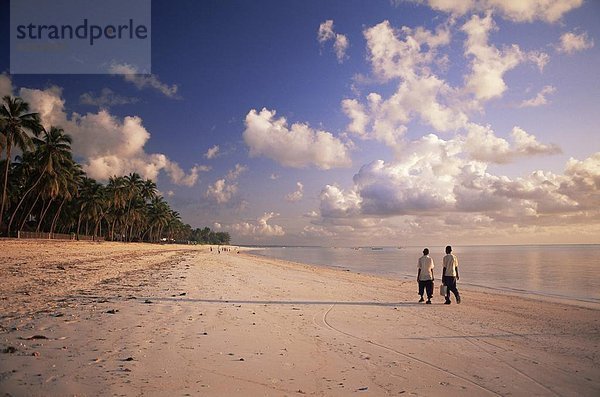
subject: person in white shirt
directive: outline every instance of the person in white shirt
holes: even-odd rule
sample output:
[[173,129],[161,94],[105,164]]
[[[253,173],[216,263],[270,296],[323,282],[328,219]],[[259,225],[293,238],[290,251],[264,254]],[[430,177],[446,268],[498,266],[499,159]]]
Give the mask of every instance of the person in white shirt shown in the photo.
[[424,300],[423,296],[426,289],[427,295],[427,299],[426,304],[431,304],[431,299],[433,296],[433,288],[434,277],[433,273],[434,263],[433,259],[429,255],[429,249],[426,247],[423,251],[423,256],[419,258],[417,267],[418,271],[417,278],[419,288],[419,292],[420,298],[419,302],[423,302]]
[[456,285],[457,280],[459,280],[458,259],[452,252],[452,246],[446,246],[445,250],[446,254],[443,259],[442,284],[448,287],[447,288],[445,299],[445,304],[451,304],[450,295],[451,291],[454,295],[457,303],[460,304],[461,300],[459,292]]

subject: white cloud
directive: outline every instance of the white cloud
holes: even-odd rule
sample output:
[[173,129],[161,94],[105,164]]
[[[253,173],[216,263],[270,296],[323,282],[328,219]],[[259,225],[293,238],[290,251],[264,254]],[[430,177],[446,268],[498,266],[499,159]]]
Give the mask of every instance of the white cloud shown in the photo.
[[536,155],[548,155],[561,153],[561,149],[557,146],[553,144],[543,144],[537,141],[536,137],[530,134],[518,127],[514,127],[511,132],[513,143],[512,147],[508,141],[495,135],[494,131],[488,126],[484,127],[476,124],[470,124],[468,128],[468,132],[465,139],[464,146],[465,151],[469,153],[470,157],[478,161],[497,163],[507,163],[519,157],[528,157]]
[[359,137],[366,138],[367,136],[367,128],[369,124],[370,120],[369,116],[366,112],[365,107],[358,100],[354,99],[344,99],[341,104],[342,104],[342,109],[347,116],[351,119],[351,123],[348,125],[347,130],[349,132],[358,135]]
[[283,236],[286,234],[282,226],[269,224],[268,221],[280,214],[278,214],[271,212],[270,213],[266,213],[255,221],[247,222],[243,222],[232,225],[232,230],[237,233],[244,236],[261,237],[270,237]]
[[546,96],[552,94],[556,92],[556,88],[552,86],[548,85],[543,87],[541,91],[534,97],[523,101],[518,107],[536,107],[544,105],[548,103]]
[[245,121],[246,128],[243,133],[244,140],[249,149],[250,157],[264,156],[273,160],[284,166],[296,168],[301,168],[313,165],[322,169],[329,169],[339,167],[346,167],[351,164],[348,145],[328,132],[314,129],[306,124],[295,123],[288,127],[285,117],[275,118],[275,112],[264,108],[259,112],[253,109],[247,114]]
[[592,48],[594,45],[593,39],[589,38],[586,32],[580,34],[576,34],[572,32],[568,32],[561,35],[560,39],[560,43],[556,47],[559,52],[570,54]]
[[[535,62],[541,70],[549,58],[547,54],[539,52],[522,53],[518,46],[513,46],[501,51],[488,43],[488,35],[495,27],[490,13],[482,18],[474,16],[461,27],[467,34],[464,55],[471,58],[471,73],[465,77],[465,88],[455,88],[433,73],[432,65],[436,63],[437,49],[447,44],[450,37],[449,24],[442,24],[433,32],[420,27],[394,30],[387,21],[365,30],[370,59],[374,73],[385,80],[394,79],[401,80],[395,92],[386,99],[374,92],[368,95],[364,104],[357,99],[346,99],[341,102],[342,111],[351,119],[346,131],[363,139],[373,139],[384,143],[393,149],[397,158],[404,158],[414,144],[408,144],[405,140],[405,134],[411,122],[416,119],[440,132],[455,134],[454,142],[460,143],[462,154],[479,161],[506,163],[520,157],[542,154],[553,154],[559,152],[557,146],[541,144],[532,136],[519,129],[512,130],[512,143],[496,135],[491,128],[470,122],[466,112],[475,110],[482,111],[481,104],[485,101],[502,95],[506,88],[503,76],[506,71],[527,60]],[[554,89],[549,86],[543,89],[536,103],[540,104]],[[467,135],[460,135],[465,130]]]
[[[336,186],[326,185],[321,194],[320,214],[323,222],[341,225],[340,220],[344,219],[365,221],[373,217],[380,219],[390,219],[399,215],[414,216],[423,221],[432,215],[456,224],[459,214],[472,214],[469,218],[483,225],[495,220],[497,229],[514,225],[559,225],[570,220],[584,220],[586,216],[600,219],[600,210],[596,207],[600,199],[600,151],[583,161],[572,159],[567,163],[563,175],[557,175],[550,172],[535,171],[525,177],[513,178],[489,174],[487,163],[472,160],[464,156],[461,140],[456,139],[445,141],[431,134],[410,143],[411,149],[403,160],[388,162],[377,160],[363,166],[353,178],[354,184],[351,188],[344,190]],[[512,131],[515,152],[535,152],[543,150],[531,135],[516,127]]]
[[229,171],[226,177],[228,180],[233,181],[238,179],[241,174],[248,170],[248,167],[240,164],[236,164],[234,168]]
[[140,90],[144,88],[149,87],[161,93],[167,97],[176,99],[179,98],[178,93],[178,87],[176,84],[170,85],[161,82],[157,76],[153,74],[141,74],[136,67],[128,64],[112,64],[109,69],[110,74],[120,75],[127,81],[132,83]]
[[302,199],[303,197],[303,190],[304,186],[301,182],[297,182],[296,184],[297,188],[295,191],[290,193],[285,196],[285,199],[290,202],[296,202]]
[[190,187],[195,185],[199,177],[199,172],[206,172],[210,170],[210,167],[205,166],[201,165],[195,165],[190,169],[190,173],[186,175],[185,173],[177,163],[172,162],[168,161],[166,168],[167,172],[170,174],[172,182],[176,184]]
[[565,172],[566,180],[562,181],[559,188],[559,192],[569,197],[573,200],[577,202],[582,210],[598,211],[598,204],[600,201],[600,152],[598,152],[583,161],[571,158],[567,163]]
[[214,145],[213,147],[209,148],[205,154],[204,155],[205,158],[210,159],[216,158],[218,156],[219,152],[220,149],[218,145]]
[[44,90],[21,88],[19,94],[24,100],[30,104],[32,111],[40,113],[42,124],[47,128],[51,126],[60,126],[73,137],[73,150],[75,156],[83,159],[81,164],[90,177],[100,180],[106,180],[113,175],[122,175],[132,172],[137,172],[145,178],[156,180],[160,171],[166,172],[174,183],[190,186],[197,182],[197,174],[202,168],[192,168],[189,175],[185,174],[179,165],[163,154],[157,153],[147,153],[144,148],[150,137],[150,133],[143,125],[142,119],[137,116],[128,116],[121,118],[111,114],[106,109],[83,115],[77,113],[67,114],[65,110],[65,101],[62,97],[62,88],[54,86]]
[[97,95],[92,92],[87,92],[81,95],[79,100],[81,104],[101,107],[106,108],[111,106],[137,103],[140,100],[137,98],[129,97],[125,97],[117,94],[109,88],[102,88],[100,95]]
[[527,53],[527,59],[531,62],[535,64],[540,72],[543,72],[544,69],[550,60],[550,56],[546,53],[539,51],[535,51],[535,50]]
[[487,100],[501,96],[507,88],[502,76],[509,70],[514,68],[526,58],[517,45],[513,45],[500,51],[495,46],[488,44],[488,38],[491,31],[497,30],[492,18],[491,13],[487,13],[484,19],[475,14],[461,29],[468,35],[465,44],[465,56],[471,56],[471,73],[465,77],[467,90],[473,93],[478,100]]
[[336,36],[334,44],[334,50],[336,54],[336,57],[339,63],[343,63],[343,61],[348,58],[347,57],[346,52],[349,46],[349,41],[345,35],[340,34],[336,34]]
[[346,191],[335,185],[326,185],[320,195],[320,212],[322,216],[329,217],[345,217],[355,215],[359,212],[362,199],[356,191]]
[[338,234],[322,226],[317,226],[311,225],[309,226],[305,226],[300,234],[303,236],[308,237],[334,237]]
[[238,191],[237,179],[248,169],[245,165],[236,164],[234,168],[228,171],[227,175],[223,178],[218,180],[208,187],[204,195],[219,204],[224,204],[229,202],[234,198]]
[[427,66],[436,58],[436,48],[447,45],[450,41],[450,33],[448,27],[441,24],[434,33],[421,27],[414,30],[405,26],[396,32],[387,20],[364,31],[369,53],[369,59],[377,76],[386,80],[397,78],[407,79],[418,74],[428,74]]
[[323,44],[331,40],[335,41],[334,42],[333,47],[337,59],[339,63],[343,63],[347,57],[346,52],[349,46],[349,41],[346,35],[340,34],[334,32],[333,25],[333,20],[328,20],[320,24],[319,29],[317,35],[317,39],[319,43]]
[[206,197],[212,199],[219,204],[223,204],[229,202],[237,192],[238,188],[237,184],[233,183],[229,183],[224,179],[219,179],[213,184],[209,186],[206,192]]
[[342,109],[351,121],[347,128],[348,132],[357,135],[363,139],[376,139],[395,149],[402,144],[403,137],[407,129],[406,125],[417,116],[423,123],[431,126],[438,131],[453,131],[465,126],[468,118],[455,102],[458,92],[441,79],[432,73],[431,66],[439,60],[437,49],[448,44],[450,40],[450,33],[448,25],[444,24],[437,27],[435,32],[419,27],[413,29],[406,27],[395,31],[387,20],[375,26],[367,29],[363,32],[367,41],[369,57],[374,73],[384,80],[397,79],[401,80],[395,93],[385,100],[379,93],[370,93],[365,104],[360,103],[357,99],[346,99],[342,101]]
[[[473,12],[480,12],[492,10],[506,19],[518,22],[532,22],[536,20],[540,20],[551,23],[558,21],[568,12],[582,5],[583,0],[472,0],[408,0],[417,3],[429,5],[432,9],[441,11],[452,14],[456,16],[461,16]],[[393,0],[397,3],[402,2],[402,0]]]

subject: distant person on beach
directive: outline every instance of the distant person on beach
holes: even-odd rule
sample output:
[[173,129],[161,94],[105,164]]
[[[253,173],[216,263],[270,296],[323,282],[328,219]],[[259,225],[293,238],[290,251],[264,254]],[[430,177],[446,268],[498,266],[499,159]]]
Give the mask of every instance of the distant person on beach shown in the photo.
[[445,299],[445,304],[451,304],[450,295],[451,291],[454,295],[457,303],[460,304],[461,300],[459,292],[456,285],[457,280],[459,280],[458,259],[452,252],[452,246],[446,246],[445,250],[446,254],[443,259],[443,266],[442,279],[443,285],[447,286],[447,289]]
[[433,287],[434,278],[433,271],[434,265],[434,261],[429,255],[429,249],[425,248],[423,251],[423,256],[419,258],[417,267],[418,271],[417,278],[420,298],[419,303],[424,301],[423,295],[426,290],[427,295],[427,299],[426,304],[431,304],[431,298],[433,297],[433,293],[434,285]]

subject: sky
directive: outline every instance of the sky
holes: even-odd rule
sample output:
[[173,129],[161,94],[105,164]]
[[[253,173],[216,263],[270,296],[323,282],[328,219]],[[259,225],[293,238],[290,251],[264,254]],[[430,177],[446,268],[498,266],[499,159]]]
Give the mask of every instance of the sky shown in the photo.
[[9,75],[9,1],[0,0],[0,95],[19,95],[41,114],[44,125],[59,125],[72,135],[74,153],[90,177],[103,182],[111,176],[136,172],[157,182],[160,192],[189,225],[230,232],[235,244],[351,246],[395,245],[600,243],[600,1],[584,0],[344,0],[152,1],[152,74],[137,74],[134,65],[114,64],[110,75]]

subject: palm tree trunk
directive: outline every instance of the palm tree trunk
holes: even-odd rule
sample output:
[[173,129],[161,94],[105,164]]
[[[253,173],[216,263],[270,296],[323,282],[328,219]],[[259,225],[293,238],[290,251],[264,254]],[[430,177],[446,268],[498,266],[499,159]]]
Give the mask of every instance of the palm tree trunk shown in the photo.
[[116,221],[116,215],[112,221],[110,229],[110,240],[113,241],[114,241],[114,229]]
[[39,232],[41,227],[41,225],[44,219],[46,214],[54,200],[55,199],[50,199],[48,203],[41,216],[40,217],[37,228],[36,227],[36,232]]
[[66,201],[66,196],[62,201],[54,217],[51,226],[50,231],[51,235],[54,231],[56,223],[61,213],[63,206]]
[[142,234],[141,238],[142,242],[146,235],[149,235],[149,239],[151,242],[152,234],[152,226],[149,227],[151,228],[149,228]]
[[34,202],[27,214],[23,220],[20,226],[19,231],[22,230],[27,220],[27,219],[35,207],[38,201],[41,196],[41,193],[38,193]]
[[39,183],[46,172],[46,171],[45,167],[43,171],[40,175],[36,181],[25,193],[22,197],[15,209],[9,221],[9,223],[7,229],[7,234],[10,234],[10,228],[16,214],[23,203],[25,199],[28,195]]
[[8,173],[10,165],[11,147],[11,139],[9,138],[9,134],[7,134],[7,155],[4,176],[4,180],[2,196],[0,211],[0,228],[4,224],[3,219],[6,199],[6,195],[8,179]]
[[77,236],[77,240],[79,240],[80,230],[81,222],[83,213],[82,209],[81,209],[79,214],[77,227],[77,231],[76,236]]

